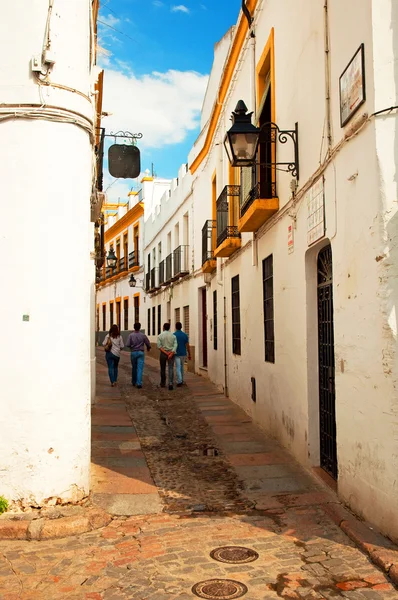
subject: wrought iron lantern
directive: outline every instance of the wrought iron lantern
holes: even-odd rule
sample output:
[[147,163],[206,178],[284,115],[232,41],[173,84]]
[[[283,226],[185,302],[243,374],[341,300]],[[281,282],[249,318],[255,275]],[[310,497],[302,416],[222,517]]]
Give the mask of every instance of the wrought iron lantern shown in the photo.
[[117,257],[115,254],[113,247],[111,247],[106,258],[107,262],[107,266],[112,269],[115,269],[117,262]]
[[230,162],[233,167],[247,167],[252,165],[255,161],[260,135],[260,129],[254,126],[251,121],[252,113],[247,113],[248,110],[244,102],[240,99],[232,115],[233,126],[227,132],[224,141],[224,145]]
[[135,278],[133,274],[131,274],[129,281],[129,283],[128,281],[130,287],[132,288],[136,287],[136,283],[137,283]]

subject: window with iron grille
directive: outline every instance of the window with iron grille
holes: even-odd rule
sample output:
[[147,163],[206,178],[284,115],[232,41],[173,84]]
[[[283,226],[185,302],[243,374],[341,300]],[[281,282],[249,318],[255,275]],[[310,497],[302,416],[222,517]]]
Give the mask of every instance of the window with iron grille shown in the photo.
[[106,331],[106,304],[103,304],[102,309],[102,330],[105,331]]
[[96,310],[96,330],[99,331],[100,329],[100,316],[99,305],[97,305]]
[[241,336],[240,313],[240,303],[239,280],[239,275],[236,276],[231,279],[232,297],[232,350],[234,354],[241,355]]
[[183,327],[184,332],[189,336],[189,306],[184,306],[183,309],[183,316],[184,320]]
[[156,335],[156,306],[152,307],[152,335]]
[[113,307],[113,303],[111,303],[110,306],[110,328],[114,323],[114,316]]
[[213,346],[214,350],[217,350],[218,344],[218,333],[217,312],[217,291],[214,291],[213,294]]
[[140,297],[138,296],[134,296],[134,323],[139,323],[140,321]]
[[175,323],[180,322],[180,308],[176,308],[175,311]]
[[265,361],[273,363],[275,362],[274,333],[274,315],[273,282],[273,256],[271,255],[263,260],[263,289],[264,311],[264,325],[265,347]]
[[124,298],[124,331],[128,331],[128,325],[129,307],[129,301],[127,297],[125,300]]
[[159,303],[158,308],[158,334],[159,336],[162,330],[161,317],[161,306]]
[[150,308],[148,308],[147,315],[147,328],[148,332],[147,335],[150,336],[151,334],[151,313]]

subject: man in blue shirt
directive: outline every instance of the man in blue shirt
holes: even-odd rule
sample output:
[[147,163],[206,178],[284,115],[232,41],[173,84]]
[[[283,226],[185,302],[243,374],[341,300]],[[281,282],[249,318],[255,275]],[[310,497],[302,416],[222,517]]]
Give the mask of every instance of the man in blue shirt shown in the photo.
[[180,387],[183,385],[184,363],[187,356],[189,361],[191,358],[188,335],[182,331],[182,326],[181,322],[176,322],[176,330],[174,334],[177,339],[177,348],[175,356],[176,373],[177,381],[177,386]]
[[141,333],[141,324],[137,322],[134,325],[134,331],[129,335],[127,345],[131,350],[132,378],[132,385],[140,389],[142,388],[142,381],[144,366],[144,344],[147,348],[148,352],[151,348],[149,340],[145,334]]

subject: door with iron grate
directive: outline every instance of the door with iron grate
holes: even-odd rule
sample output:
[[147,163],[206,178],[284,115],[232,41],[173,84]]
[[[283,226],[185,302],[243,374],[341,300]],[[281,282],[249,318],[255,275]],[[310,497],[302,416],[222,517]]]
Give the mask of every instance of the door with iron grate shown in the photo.
[[335,479],[337,479],[338,473],[336,435],[335,386],[334,326],[333,309],[333,284],[332,253],[330,245],[321,250],[318,256],[317,268],[318,272],[318,349],[319,371],[320,454],[320,466]]

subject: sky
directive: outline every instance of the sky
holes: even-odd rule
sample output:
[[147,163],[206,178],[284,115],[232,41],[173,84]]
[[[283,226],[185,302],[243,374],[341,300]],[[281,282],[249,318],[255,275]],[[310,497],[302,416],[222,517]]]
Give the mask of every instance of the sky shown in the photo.
[[[106,133],[121,131],[140,132],[144,136],[138,143],[141,153],[141,171],[148,169],[159,177],[172,178],[177,176],[179,167],[187,161],[189,151],[199,133],[200,112],[214,55],[214,46],[237,20],[241,6],[241,0],[180,0],[135,0],[101,0],[98,27],[98,65],[105,69],[103,111],[111,114],[102,120],[102,126],[106,128]],[[129,189],[139,189],[139,180],[114,180],[107,171],[107,162],[105,154],[104,188],[110,201],[126,201]],[[107,146],[114,142],[107,137]]]

